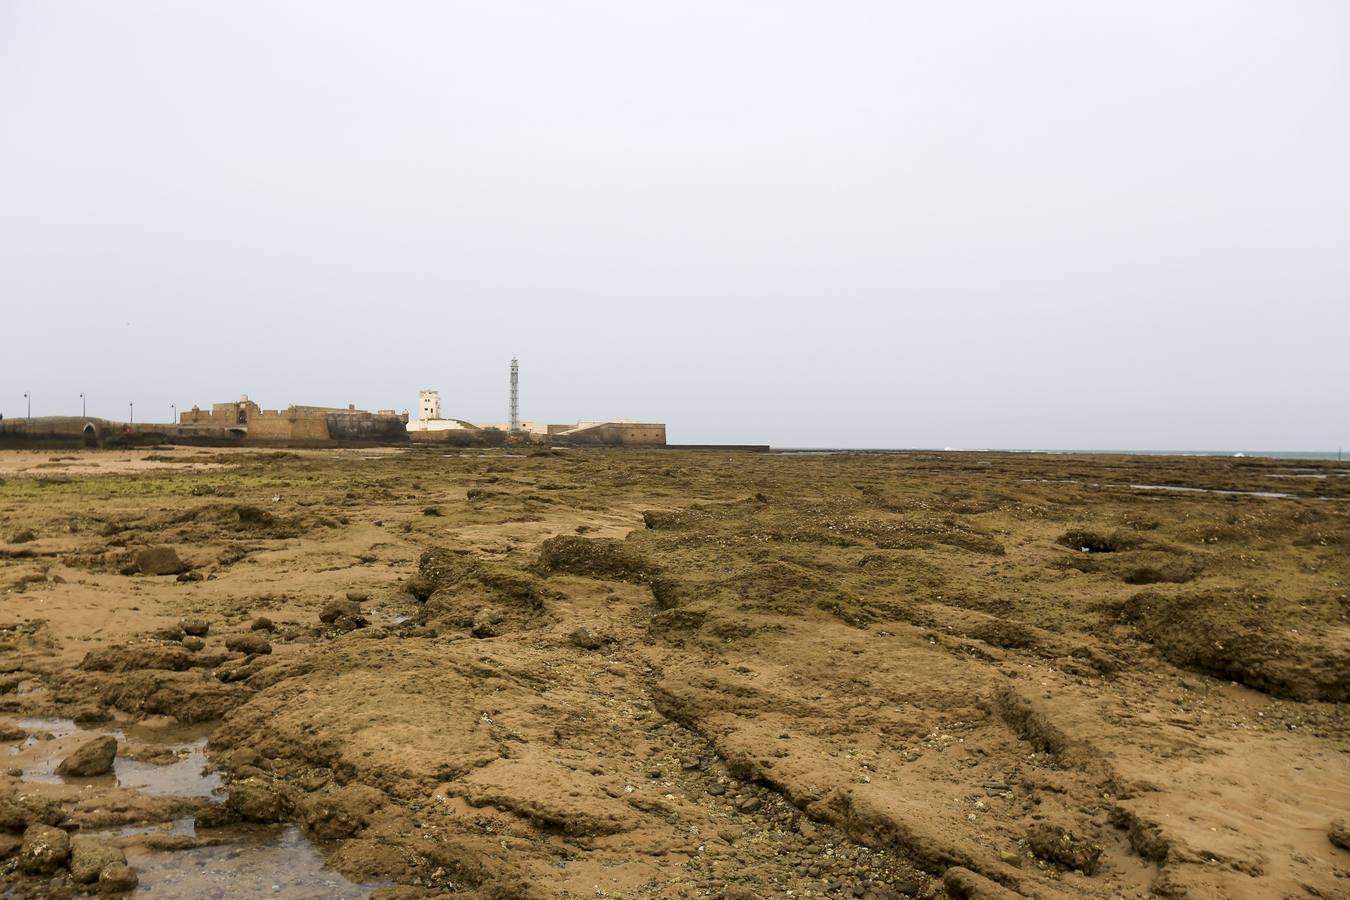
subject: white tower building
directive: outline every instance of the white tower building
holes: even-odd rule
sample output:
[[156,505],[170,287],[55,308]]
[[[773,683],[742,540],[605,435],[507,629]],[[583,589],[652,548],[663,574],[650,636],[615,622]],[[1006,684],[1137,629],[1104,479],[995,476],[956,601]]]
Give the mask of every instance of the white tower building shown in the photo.
[[441,419],[439,392],[435,390],[421,390],[419,394],[419,420],[437,420]]

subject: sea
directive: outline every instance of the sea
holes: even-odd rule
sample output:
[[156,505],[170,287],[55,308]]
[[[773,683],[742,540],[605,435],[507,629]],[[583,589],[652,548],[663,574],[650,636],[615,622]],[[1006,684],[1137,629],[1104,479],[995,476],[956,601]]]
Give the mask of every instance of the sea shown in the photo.
[[1101,454],[1156,456],[1224,457],[1241,458],[1247,457],[1303,460],[1343,460],[1342,451],[1273,451],[1251,450],[1127,450],[1123,449],[1033,450],[1010,449],[1002,452]]
[[1348,453],[1342,450],[1320,451],[1209,450],[1068,449],[988,448],[958,448],[954,447],[932,448],[775,448],[771,452],[777,453],[818,455],[823,454],[931,452],[973,452],[1108,455],[1165,456],[1253,458],[1265,458],[1299,460],[1323,460],[1344,461]]

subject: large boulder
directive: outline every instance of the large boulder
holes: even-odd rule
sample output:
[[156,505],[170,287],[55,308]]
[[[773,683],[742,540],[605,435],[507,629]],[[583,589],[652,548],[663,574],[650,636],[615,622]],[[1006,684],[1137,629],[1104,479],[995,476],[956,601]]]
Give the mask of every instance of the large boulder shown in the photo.
[[110,843],[99,840],[82,840],[73,843],[69,863],[72,879],[79,884],[90,884],[98,881],[102,871],[110,866],[126,864],[126,857],[122,849]]
[[30,826],[25,832],[19,858],[19,868],[28,875],[52,875],[64,866],[70,853],[70,840],[68,834],[62,829],[46,825],[36,824]]
[[150,575],[175,575],[187,571],[190,567],[179,558],[173,547],[148,547],[137,552],[134,559],[135,565],[141,574]]
[[58,775],[73,777],[92,777],[106,774],[112,769],[117,750],[117,742],[115,738],[105,735],[93,739],[83,744],[73,753],[64,759],[56,770]]

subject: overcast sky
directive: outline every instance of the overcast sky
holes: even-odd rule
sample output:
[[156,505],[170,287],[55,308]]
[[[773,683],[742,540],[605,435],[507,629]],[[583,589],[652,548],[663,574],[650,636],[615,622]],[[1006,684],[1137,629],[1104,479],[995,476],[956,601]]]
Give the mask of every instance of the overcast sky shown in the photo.
[[169,409],[250,396],[267,408],[297,404],[414,408],[418,388],[439,388],[445,414],[485,422],[506,418],[508,360],[520,355],[522,416],[552,422],[611,416],[668,422],[672,442],[767,442],[783,446],[1325,449],[1350,444],[1350,4],[1339,0],[1059,2],[638,2],[184,2],[0,0],[0,413],[21,416],[30,390],[35,414],[77,414],[82,390],[94,416],[168,419]]

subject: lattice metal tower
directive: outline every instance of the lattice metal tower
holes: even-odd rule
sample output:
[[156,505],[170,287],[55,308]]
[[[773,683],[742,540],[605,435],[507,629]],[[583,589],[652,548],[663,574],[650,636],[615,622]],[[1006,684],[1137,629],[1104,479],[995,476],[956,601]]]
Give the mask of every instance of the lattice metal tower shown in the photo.
[[518,380],[519,370],[517,358],[513,357],[510,366],[510,391],[509,414],[509,426],[512,433],[519,432],[520,428],[518,401]]

